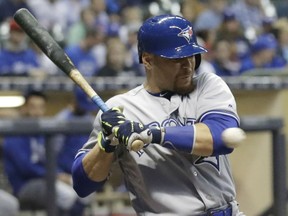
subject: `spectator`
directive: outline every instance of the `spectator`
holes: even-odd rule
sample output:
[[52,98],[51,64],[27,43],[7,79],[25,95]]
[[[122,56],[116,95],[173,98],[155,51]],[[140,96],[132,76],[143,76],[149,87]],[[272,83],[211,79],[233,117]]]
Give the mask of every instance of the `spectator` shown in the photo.
[[[92,114],[97,111],[98,107],[91,101],[83,91],[83,90],[77,87],[74,91],[74,100],[72,105],[65,108],[59,112],[56,116],[57,119],[61,120],[80,119],[78,118],[84,119],[91,120]],[[63,135],[58,136],[57,141],[57,146],[61,146],[58,158],[59,169],[71,176],[71,169],[74,158],[78,150],[82,145],[83,141],[87,141],[89,134],[86,135],[71,135],[67,136]]]
[[218,30],[217,31],[216,39],[217,41],[221,40],[225,40],[229,42],[234,49],[232,50],[231,57],[235,59],[242,58],[244,58],[249,52],[250,47],[249,46],[249,42],[245,36],[244,33],[243,29],[240,23],[236,18],[235,14],[230,10],[226,9],[223,14],[223,20]]
[[[88,140],[89,134],[79,135],[57,135],[55,138],[55,145],[59,148],[58,159],[58,166],[59,170],[65,174],[69,179],[69,183],[72,182],[71,172],[72,164],[78,150],[82,145],[83,141],[85,142]],[[60,111],[56,116],[57,119],[61,121],[70,120],[83,119],[92,120],[92,113],[97,111],[98,107],[93,103],[81,89],[77,87],[74,91],[74,101],[72,105],[67,107]],[[86,198],[79,198],[77,209],[78,214],[82,215],[86,206],[90,203],[90,197]]]
[[9,193],[4,190],[0,189],[0,216],[18,216],[19,214],[19,203],[16,197],[15,197]]
[[[46,192],[46,185],[45,150],[44,146],[45,142],[45,136],[38,134],[34,134],[32,135],[26,135],[10,136],[4,137],[4,167],[15,196],[19,199],[20,205],[27,205],[40,208],[45,208],[47,203]],[[78,208],[77,196],[70,185],[66,182],[70,180],[65,173],[58,172],[57,175],[56,189],[57,199],[56,201],[60,211],[60,215],[64,215],[64,212],[71,216],[81,216],[78,213]],[[42,92],[36,91],[30,91],[25,98],[26,100],[21,112],[23,118],[28,118],[35,119],[44,117],[46,109],[46,97]]]
[[97,77],[98,76],[128,76],[135,75],[135,73],[131,71],[131,68],[127,65],[126,61],[128,56],[127,50],[125,46],[121,41],[119,38],[115,37],[108,39],[107,44],[106,64],[96,72]]
[[[257,36],[258,33],[261,32],[262,24],[263,19],[268,16],[272,16],[264,13],[265,9],[262,5],[260,0],[238,0],[231,4],[230,8],[235,14],[236,18],[241,24],[243,28],[245,33],[245,37],[249,40],[254,40]],[[277,16],[275,13],[273,16]]]
[[222,22],[222,15],[224,10],[227,6],[228,4],[227,0],[208,0],[207,7],[208,5],[207,9],[202,11],[196,19],[195,22],[195,30],[198,31],[210,29],[211,30],[215,30],[219,27]]
[[[205,44],[205,47],[209,50],[211,50],[216,39],[216,36],[218,29],[222,22],[223,18],[223,12],[227,6],[229,1],[225,0],[208,0],[206,4],[207,4],[207,8],[202,11],[196,19],[195,22],[195,29],[197,36],[203,39]],[[212,53],[207,53],[206,56],[207,60],[210,61],[212,60]]]
[[126,44],[128,43],[128,39],[129,31],[132,28],[136,26],[138,31],[138,29],[139,28],[143,20],[143,12],[142,12],[140,7],[136,5],[131,5],[133,6],[127,6],[122,9],[121,18],[121,26],[119,30],[119,35],[121,39],[122,42]]
[[102,33],[107,34],[109,27],[109,18],[108,14],[106,10],[107,9],[106,6],[105,0],[91,0],[90,3],[89,8],[90,8],[94,11],[95,17],[95,24],[96,26]]
[[249,56],[242,60],[240,69],[240,73],[246,72],[249,70],[259,68],[263,68],[267,69],[272,68],[282,68],[286,66],[286,63],[284,59],[276,54],[278,44],[275,38],[272,34],[266,34],[258,37],[256,41],[251,45],[251,53]]
[[275,35],[276,37],[276,33],[274,28],[274,24],[276,21],[276,19],[272,17],[264,17],[262,21],[262,26],[261,30],[263,30],[258,34],[270,34],[270,33]]
[[84,76],[93,76],[96,70],[97,71],[100,67],[99,63],[100,55],[104,53],[99,53],[99,59],[95,53],[95,49],[97,49],[99,44],[103,41],[103,33],[100,31],[94,28],[88,28],[90,29],[86,29],[86,33],[85,38],[83,38],[79,44],[67,46],[66,49],[67,54],[75,65],[81,72]]
[[232,52],[233,48],[229,42],[225,40],[218,40],[220,41],[216,41],[213,50],[213,55],[214,57],[212,63],[217,75],[222,76],[234,76],[239,75],[239,70],[240,64],[238,59],[236,59],[232,58]]
[[195,23],[195,21],[199,15],[200,15],[204,8],[203,3],[197,0],[183,0],[180,5],[180,11],[184,17],[192,23]]
[[22,76],[35,75],[39,75],[39,64],[37,61],[37,56],[35,52],[28,46],[27,40],[27,36],[17,23],[12,19],[9,22],[10,31],[10,35],[6,43],[4,43],[4,48],[0,52],[0,75],[4,76]]
[[23,8],[29,8],[26,2],[26,0],[3,0],[5,1],[0,1],[0,6],[1,10],[0,17],[0,23],[4,22],[12,18],[14,14],[18,9]]
[[40,23],[51,32],[57,31],[60,35],[66,35],[68,28],[78,20],[79,20],[80,14],[81,9],[88,6],[86,1],[80,0],[82,1],[76,0],[26,0],[33,13],[39,22]]
[[90,28],[93,28],[95,23],[95,16],[94,12],[91,8],[87,7],[87,8],[82,9],[80,17],[80,19],[69,28],[67,36],[67,45],[72,45],[79,44],[81,40],[83,40],[84,39],[86,34],[86,30]]

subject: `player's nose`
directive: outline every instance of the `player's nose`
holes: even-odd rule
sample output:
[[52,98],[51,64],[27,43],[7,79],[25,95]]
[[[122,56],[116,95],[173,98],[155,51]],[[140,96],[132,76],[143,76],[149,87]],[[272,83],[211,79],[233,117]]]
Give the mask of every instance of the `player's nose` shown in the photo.
[[188,69],[186,68],[193,69],[195,66],[195,56],[191,56],[189,57],[183,58],[181,62],[183,68]]
[[192,69],[195,68],[195,57],[193,56],[189,56],[191,57],[183,58],[181,62],[181,67],[186,71],[190,73],[194,70]]

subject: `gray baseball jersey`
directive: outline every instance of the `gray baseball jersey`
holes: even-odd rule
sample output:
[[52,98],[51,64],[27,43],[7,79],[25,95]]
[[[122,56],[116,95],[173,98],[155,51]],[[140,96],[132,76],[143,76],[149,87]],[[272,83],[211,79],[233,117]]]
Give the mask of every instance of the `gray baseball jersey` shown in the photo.
[[[211,208],[227,205],[228,202],[234,205],[234,213],[238,212],[235,199],[235,189],[228,159],[226,155],[207,157],[202,157],[168,149],[156,144],[151,144],[137,152],[128,152],[124,147],[119,147],[116,152],[116,158],[119,163],[124,174],[126,186],[129,192],[132,204],[134,208],[139,214],[152,215],[158,213],[162,214],[167,213],[181,215],[195,215],[202,213]],[[123,112],[127,119],[136,121],[146,124],[162,126],[173,126],[192,125],[200,121],[204,116],[215,113],[232,116],[238,121],[240,120],[237,114],[235,100],[230,90],[224,81],[219,77],[212,73],[202,73],[193,79],[196,87],[193,92],[186,96],[173,95],[170,100],[162,97],[154,96],[147,92],[142,85],[126,93],[114,97],[107,101],[108,107],[117,106],[124,106]],[[100,113],[98,113],[94,124],[94,128],[88,141],[85,146],[90,146],[96,143],[98,131],[100,130]]]

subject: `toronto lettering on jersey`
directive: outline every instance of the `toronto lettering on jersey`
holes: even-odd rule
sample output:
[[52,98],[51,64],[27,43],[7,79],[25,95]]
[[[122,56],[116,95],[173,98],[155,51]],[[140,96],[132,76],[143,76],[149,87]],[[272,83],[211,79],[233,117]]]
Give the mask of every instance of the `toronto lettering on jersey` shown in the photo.
[[[163,120],[161,124],[158,123],[160,122],[152,122],[147,125],[150,127],[159,127],[178,126],[184,126],[191,125],[195,124],[196,120],[195,118],[180,118],[179,116],[175,116],[173,117],[168,118],[164,120]],[[220,169],[219,156],[202,157],[200,156],[194,163],[195,165],[199,165],[206,164],[213,166],[219,173],[220,171]],[[136,152],[140,158],[144,153],[143,149],[142,149]],[[145,144],[143,148],[145,148],[150,144]]]

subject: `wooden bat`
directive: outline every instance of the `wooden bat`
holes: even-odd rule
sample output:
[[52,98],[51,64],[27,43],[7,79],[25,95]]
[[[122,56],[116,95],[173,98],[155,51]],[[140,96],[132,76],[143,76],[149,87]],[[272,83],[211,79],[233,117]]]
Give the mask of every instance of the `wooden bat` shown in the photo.
[[[45,28],[39,24],[35,17],[25,8],[20,8],[14,15],[14,19],[17,23],[33,41],[46,55],[52,62],[56,65],[82,89],[100,109],[104,112],[109,109],[104,102],[94,90],[82,75],[64,51],[57,42],[56,42]],[[132,143],[131,149],[134,151],[137,151],[143,148],[144,144],[141,140],[137,140]]]

